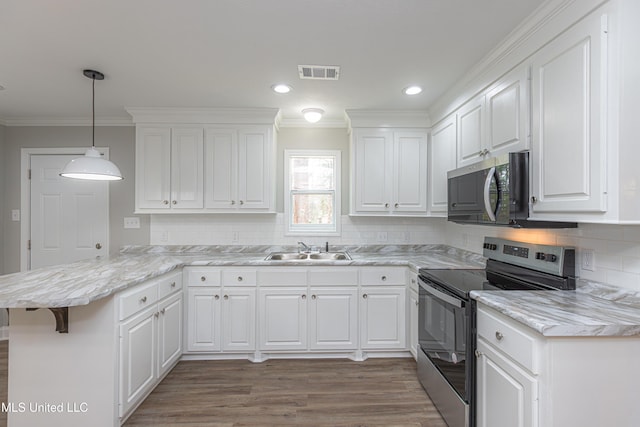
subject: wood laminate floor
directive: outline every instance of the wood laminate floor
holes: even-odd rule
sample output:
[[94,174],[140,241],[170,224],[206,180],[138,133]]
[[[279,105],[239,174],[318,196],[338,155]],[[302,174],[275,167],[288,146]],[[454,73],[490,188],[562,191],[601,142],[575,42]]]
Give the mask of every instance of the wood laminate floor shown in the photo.
[[362,363],[339,359],[317,360],[271,360],[261,363],[242,361],[181,361],[126,422],[125,427],[152,426],[209,426],[213,427],[254,426],[407,426],[447,427],[417,380],[414,359],[370,359]]
[[[242,361],[184,361],[179,363],[126,422],[125,427],[151,426],[156,427],[180,426],[193,427],[270,426],[396,426],[447,427],[417,380],[415,362],[411,359],[370,359],[362,363],[339,359],[317,360],[271,360],[261,363]],[[0,402],[7,402],[7,375],[8,341],[0,341]],[[6,413],[0,412],[0,426],[6,426]]]

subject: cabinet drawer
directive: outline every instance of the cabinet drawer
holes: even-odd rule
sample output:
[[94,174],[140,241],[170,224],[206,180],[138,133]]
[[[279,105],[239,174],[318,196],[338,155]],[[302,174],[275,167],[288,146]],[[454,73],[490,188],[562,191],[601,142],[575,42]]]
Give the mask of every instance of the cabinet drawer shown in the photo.
[[477,315],[477,334],[479,339],[481,338],[499,350],[529,371],[535,374],[539,374],[539,364],[536,355],[539,351],[540,342],[533,334],[529,334],[522,328],[509,322],[508,319],[504,319],[497,313],[479,307]]
[[406,269],[403,267],[373,267],[369,268],[365,268],[361,269],[361,285],[374,285],[378,284],[383,285],[406,285],[406,274],[405,276]]
[[119,306],[119,320],[122,320],[143,309],[156,303],[158,299],[158,281],[153,281],[149,283],[137,286],[129,290],[124,292],[120,295]]
[[158,301],[169,295],[181,289],[182,289],[182,272],[177,272],[168,275],[159,280],[158,287]]
[[185,275],[187,282],[187,286],[217,286],[221,284],[220,275],[220,270],[216,268],[190,268],[185,268]]
[[415,272],[411,271],[408,272],[409,284],[409,289],[415,291],[417,294],[418,290],[418,282],[417,280],[418,276]]
[[226,286],[231,285],[256,285],[256,269],[223,269],[222,272],[222,284]]
[[293,267],[287,268],[270,268],[269,267],[258,270],[258,283],[261,285],[273,286],[274,285],[306,285],[307,281],[307,270]]
[[326,285],[330,286],[337,285],[358,285],[358,269],[340,267],[342,268],[329,269],[325,268],[308,270],[308,281],[309,285]]

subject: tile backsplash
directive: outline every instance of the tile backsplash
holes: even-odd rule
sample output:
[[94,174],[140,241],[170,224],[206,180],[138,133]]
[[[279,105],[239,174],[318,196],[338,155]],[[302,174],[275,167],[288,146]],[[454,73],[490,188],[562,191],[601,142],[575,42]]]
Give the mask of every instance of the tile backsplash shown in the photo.
[[[573,246],[577,248],[577,272],[580,277],[640,291],[640,226],[620,225],[580,224],[577,229],[541,229],[532,230],[495,227],[460,225],[448,222],[443,218],[352,217],[345,215],[341,217],[342,232],[340,237],[300,237],[284,235],[283,213],[269,215],[246,214],[242,215],[151,215],[150,230],[150,244],[155,245],[293,245],[300,239],[311,245],[323,246],[326,240],[331,245],[399,244],[446,244],[481,254],[484,236],[495,236],[514,240],[546,244]],[[584,250],[593,251],[592,271],[581,267]]]

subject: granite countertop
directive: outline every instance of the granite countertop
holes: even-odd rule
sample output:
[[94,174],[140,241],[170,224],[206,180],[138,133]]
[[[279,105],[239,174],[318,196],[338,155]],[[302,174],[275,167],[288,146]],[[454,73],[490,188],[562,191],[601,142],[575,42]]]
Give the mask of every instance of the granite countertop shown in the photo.
[[471,291],[471,297],[547,337],[640,336],[640,293],[600,283],[587,281],[579,279],[575,291]]
[[336,251],[348,250],[353,259],[348,261],[264,261],[269,252],[293,251],[297,248],[264,246],[147,246],[125,247],[118,256],[100,259],[91,259],[68,264],[0,276],[0,307],[8,308],[31,307],[65,307],[85,305],[181,267],[189,265],[208,266],[278,266],[290,265],[301,266],[363,266],[388,265],[407,266],[415,270],[423,267],[436,268],[484,268],[484,258],[477,254],[443,245],[387,245],[383,246],[352,246],[331,248]]

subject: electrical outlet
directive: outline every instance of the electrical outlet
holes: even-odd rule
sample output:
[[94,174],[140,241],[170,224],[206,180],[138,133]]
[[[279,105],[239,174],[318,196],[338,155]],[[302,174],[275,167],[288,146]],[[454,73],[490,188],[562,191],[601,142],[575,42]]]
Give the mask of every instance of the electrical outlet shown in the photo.
[[591,271],[595,271],[595,251],[592,249],[583,249],[581,258],[582,260],[582,269],[584,270]]
[[377,235],[377,241],[380,242],[386,242],[388,238],[387,233],[388,232],[378,232]]
[[140,227],[140,221],[139,217],[125,217],[124,220],[124,228],[127,229],[139,229]]
[[20,221],[20,210],[16,209],[11,211],[11,217],[12,221]]
[[239,232],[237,231],[233,231],[232,234],[232,242],[234,243],[238,243],[239,241]]
[[160,232],[160,239],[159,239],[161,243],[167,243],[169,239],[168,231],[164,231]]

